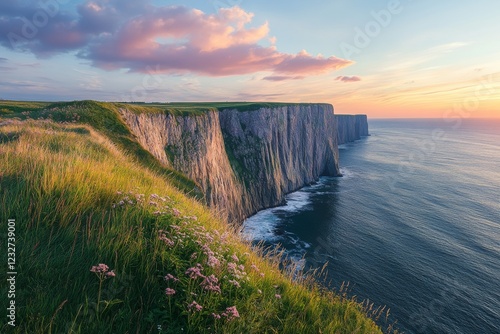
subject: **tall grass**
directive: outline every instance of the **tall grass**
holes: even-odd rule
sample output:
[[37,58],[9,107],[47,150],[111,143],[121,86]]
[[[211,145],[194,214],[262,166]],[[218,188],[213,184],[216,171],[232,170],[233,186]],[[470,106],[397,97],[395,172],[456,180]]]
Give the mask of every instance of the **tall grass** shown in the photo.
[[[3,236],[7,219],[15,219],[17,231],[17,326],[13,329],[5,323],[5,316],[0,323],[0,332],[5,333],[380,333],[379,328],[367,317],[361,304],[319,288],[310,277],[295,279],[279,270],[279,256],[263,257],[262,250],[252,248],[240,239],[233,229],[213,216],[208,209],[173,187],[164,175],[138,164],[132,154],[126,154],[105,136],[86,125],[58,124],[51,121],[14,121],[0,126],[0,216]],[[116,276],[101,280],[89,269],[100,263],[106,263]],[[6,296],[6,281],[1,280],[1,295]],[[194,301],[203,308],[197,312]],[[7,262],[2,250],[2,264]],[[6,245],[2,236],[2,249]]]
[[85,101],[80,101],[49,103],[10,101],[1,101],[0,106],[7,111],[2,116],[6,118],[52,120],[59,123],[67,123],[71,124],[80,123],[86,124],[99,131],[103,134],[115,145],[123,151],[129,154],[136,163],[153,170],[167,178],[174,186],[191,196],[199,199],[203,197],[200,188],[190,179],[181,173],[175,170],[162,165],[152,154],[141,146],[119,115],[119,108],[124,106],[120,104],[108,103],[87,100]]

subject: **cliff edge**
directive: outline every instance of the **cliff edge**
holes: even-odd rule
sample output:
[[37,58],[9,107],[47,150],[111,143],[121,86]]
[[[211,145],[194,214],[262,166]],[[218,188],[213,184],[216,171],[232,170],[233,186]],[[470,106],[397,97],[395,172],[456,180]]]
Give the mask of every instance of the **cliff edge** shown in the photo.
[[358,140],[365,136],[369,136],[367,115],[334,115],[337,123],[337,137],[339,145]]
[[228,221],[239,222],[257,211],[282,204],[287,194],[315,181],[321,176],[340,176],[338,161],[338,145],[369,134],[366,115],[335,115],[331,104],[286,104],[266,105],[254,104],[246,107],[198,107],[194,113],[178,112],[167,109],[154,112],[138,112],[124,105],[119,108],[121,116],[141,145],[154,155],[162,163],[185,174],[197,183],[205,195],[206,203]]

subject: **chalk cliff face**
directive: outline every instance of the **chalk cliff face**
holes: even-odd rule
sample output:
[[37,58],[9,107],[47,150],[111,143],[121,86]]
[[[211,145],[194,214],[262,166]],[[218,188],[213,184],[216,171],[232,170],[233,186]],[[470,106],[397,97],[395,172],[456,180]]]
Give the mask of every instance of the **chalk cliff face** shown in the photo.
[[227,109],[220,111],[208,111],[202,115],[176,116],[168,114],[139,114],[131,112],[124,108],[120,110],[121,115],[141,144],[163,163],[181,171],[199,184],[205,194],[207,204],[213,208],[230,221],[241,222],[244,218],[261,209],[278,205],[282,203],[286,194],[312,182],[322,175],[339,175],[336,123],[332,106],[327,104],[300,104],[246,111]]
[[364,136],[369,136],[368,127],[367,115],[335,115],[336,123],[337,121],[338,141],[339,145],[357,140]]
[[263,208],[277,205],[282,203],[286,194],[314,181],[321,175],[329,175],[334,176],[339,174],[337,139],[335,135],[335,124],[332,105],[315,104],[313,105],[293,105],[269,109],[263,108],[257,111],[240,112],[235,110],[224,110],[219,114],[227,152],[230,156],[233,169],[245,189],[244,202],[247,214],[253,213]]
[[218,112],[208,111],[202,115],[182,116],[176,116],[168,114],[137,114],[121,108],[120,112],[123,118],[142,146],[151,152],[161,162],[183,173],[195,181],[200,187],[205,195],[206,203],[211,207],[220,212],[222,217],[233,220],[244,218],[248,211],[243,203],[244,187],[236,177],[228,158],[220,125]]

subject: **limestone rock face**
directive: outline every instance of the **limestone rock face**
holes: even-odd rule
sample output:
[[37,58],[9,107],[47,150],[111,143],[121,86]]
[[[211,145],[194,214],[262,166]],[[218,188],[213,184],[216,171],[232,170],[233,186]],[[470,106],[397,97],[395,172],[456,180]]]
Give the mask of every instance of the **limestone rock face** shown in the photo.
[[217,211],[224,218],[231,222],[240,222],[245,218],[261,209],[282,204],[286,194],[298,189],[314,181],[323,175],[335,176],[339,174],[338,157],[338,140],[351,139],[368,134],[366,119],[356,116],[345,118],[335,118],[332,106],[328,104],[300,104],[246,111],[227,109],[219,111],[208,111],[200,115],[179,116],[168,114],[138,114],[122,108],[120,112],[124,120],[141,144],[163,163],[183,173],[198,183],[205,195],[206,203]]
[[219,115],[224,139],[234,171],[244,188],[244,204],[247,215],[264,208],[275,206],[282,203],[286,194],[298,189],[316,180],[322,175],[329,175],[334,176],[339,174],[337,142],[333,109],[332,105],[320,104],[311,105],[293,105],[269,109],[265,108],[254,111],[240,112],[236,110],[222,110]]
[[368,127],[367,115],[335,115],[336,123],[337,121],[338,141],[339,145],[357,140],[364,136],[369,136]]
[[246,211],[242,202],[243,198],[243,189],[241,183],[236,178],[227,155],[220,125],[218,112],[208,110],[204,115],[194,116],[176,116],[168,114],[136,114],[121,108],[120,113],[127,124],[142,146],[152,153],[160,162],[185,174],[199,185],[205,195],[206,204],[220,212],[222,217],[234,220],[245,216]]

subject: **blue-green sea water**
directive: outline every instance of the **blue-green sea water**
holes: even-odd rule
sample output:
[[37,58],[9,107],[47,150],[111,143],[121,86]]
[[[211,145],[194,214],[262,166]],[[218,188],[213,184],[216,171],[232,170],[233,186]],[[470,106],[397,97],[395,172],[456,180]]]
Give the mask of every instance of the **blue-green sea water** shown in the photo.
[[249,239],[270,245],[281,244],[286,250],[286,254],[307,269],[321,267],[327,261],[329,288],[339,289],[343,282],[350,282],[350,294],[361,300],[368,299],[376,305],[385,305],[391,309],[389,322],[397,321],[397,327],[407,333],[500,333],[500,120],[370,120],[370,137],[340,147],[340,163],[344,178],[323,177],[316,183],[287,196],[287,205],[262,211],[245,221],[242,233]]

